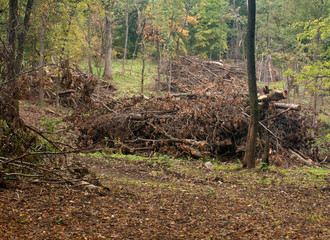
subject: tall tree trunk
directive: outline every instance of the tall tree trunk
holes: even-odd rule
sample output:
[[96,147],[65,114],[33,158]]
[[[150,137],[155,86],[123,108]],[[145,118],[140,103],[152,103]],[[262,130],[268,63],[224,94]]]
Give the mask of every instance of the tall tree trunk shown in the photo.
[[129,19],[129,0],[127,0],[126,3],[126,17],[125,24],[126,28],[125,37],[125,42],[124,51],[123,60],[122,71],[122,75],[126,74],[125,73],[125,65],[127,57],[127,52],[128,36],[128,29],[129,21],[128,23]]
[[40,69],[39,74],[39,102],[40,104],[44,104],[44,84],[43,79],[44,75],[42,69],[41,69],[44,63],[44,49],[45,51],[44,42],[44,36],[46,24],[46,18],[48,14],[49,8],[49,4],[48,7],[45,13],[42,14],[41,25],[41,27],[39,37],[39,42],[40,46],[39,53],[39,65]]
[[21,70],[23,57],[24,49],[25,42],[27,34],[30,24],[30,16],[32,11],[32,7],[34,2],[34,0],[28,0],[25,12],[23,27],[18,37],[18,43],[16,61],[16,73],[20,72]]
[[92,62],[91,45],[91,11],[90,4],[88,4],[88,61],[89,71],[92,75],[93,73]]
[[7,69],[7,84],[3,86],[3,89],[0,89],[1,91],[0,102],[2,103],[0,117],[4,119],[14,129],[20,126],[19,121],[19,104],[18,100],[19,96],[18,86],[16,77],[15,58],[16,46],[18,23],[18,0],[9,0],[9,16],[8,23],[7,44],[9,59],[6,67]]
[[161,64],[161,57],[162,59],[161,51],[161,47],[159,37],[159,35],[157,35],[157,42],[156,40],[157,48],[157,58],[158,62],[157,69],[158,76],[156,86],[157,91],[160,91],[161,75],[161,68],[160,70]]
[[256,142],[259,123],[258,119],[259,117],[258,101],[257,94],[256,74],[255,65],[255,32],[256,10],[256,0],[248,0],[248,15],[247,38],[247,60],[248,82],[249,89],[250,107],[250,119],[249,130],[247,138],[246,148],[245,155],[243,161],[243,167],[251,168],[255,168],[255,162]]
[[9,60],[10,60],[7,65],[7,80],[15,82],[16,70],[15,66],[15,62],[16,56],[15,57],[16,49],[17,32],[18,26],[18,0],[10,0],[9,3],[9,15],[8,28],[7,41],[7,45],[9,53]]
[[[268,66],[269,72],[270,82],[273,83],[274,81],[273,69],[272,58],[270,51],[269,49],[268,51]],[[269,86],[269,83],[268,84]]]
[[105,66],[103,76],[104,77],[108,79],[112,80],[112,18],[111,13],[108,13],[108,15],[106,18],[106,22],[105,26],[106,30],[106,40],[105,59]]
[[[186,3],[186,13],[184,22],[181,30],[179,34],[178,35],[176,42],[176,55],[179,56],[179,47],[180,39],[180,35],[182,35],[184,28],[187,22],[187,18],[188,19],[191,6],[190,5],[190,1],[189,1],[187,2]],[[179,59],[178,59],[179,61],[181,60]]]
[[[4,108],[4,113],[1,113],[6,121],[10,125],[15,129],[21,126],[21,122],[19,118],[19,92],[17,80],[17,76],[21,70],[21,66],[23,58],[24,45],[29,25],[30,16],[32,9],[33,4],[33,0],[28,0],[24,18],[24,24],[19,35],[17,34],[18,26],[18,0],[10,0],[9,3],[8,36],[7,37],[7,46],[9,54],[9,61],[7,65],[7,82],[6,86],[2,90],[5,97]],[[16,49],[16,43],[18,39],[18,44]]]
[[220,35],[219,46],[219,63],[221,60],[221,50],[222,52],[221,43],[221,37]]
[[142,43],[142,65],[141,80],[141,94],[145,93],[144,92],[144,80],[145,64],[145,39],[143,36]]

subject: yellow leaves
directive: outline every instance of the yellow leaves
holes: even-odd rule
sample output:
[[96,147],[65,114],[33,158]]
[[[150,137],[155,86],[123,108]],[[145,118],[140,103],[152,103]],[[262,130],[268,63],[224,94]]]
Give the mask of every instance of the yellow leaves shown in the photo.
[[197,18],[196,18],[192,16],[188,16],[187,20],[187,24],[190,24],[194,26],[197,26],[198,22]]
[[231,13],[229,13],[223,17],[226,19],[228,19],[231,15]]
[[184,29],[181,27],[177,27],[178,32],[181,33],[182,36],[187,37],[189,36],[189,31]]

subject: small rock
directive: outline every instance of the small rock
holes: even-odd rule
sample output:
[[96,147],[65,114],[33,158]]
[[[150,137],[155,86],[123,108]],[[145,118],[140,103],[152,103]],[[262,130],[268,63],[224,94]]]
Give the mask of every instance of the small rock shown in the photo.
[[203,165],[207,168],[212,170],[213,168],[213,164],[209,161],[207,162]]

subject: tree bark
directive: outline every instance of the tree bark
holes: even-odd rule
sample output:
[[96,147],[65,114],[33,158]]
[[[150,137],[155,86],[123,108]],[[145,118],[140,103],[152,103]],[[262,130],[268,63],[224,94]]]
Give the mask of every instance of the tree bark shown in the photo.
[[105,66],[103,76],[104,77],[108,79],[112,80],[112,45],[113,41],[112,32],[112,12],[114,4],[114,0],[113,2],[110,2],[109,5],[106,6],[106,11],[107,13],[105,25],[106,31],[106,40],[105,59]]
[[255,32],[256,10],[256,0],[248,0],[248,15],[247,38],[247,63],[248,81],[250,104],[250,119],[249,130],[247,138],[246,148],[245,155],[243,161],[243,167],[250,168],[255,168],[255,162],[256,142],[259,123],[258,121],[259,115],[258,103],[257,90],[256,78],[255,61]]
[[127,0],[126,3],[126,19],[125,23],[126,27],[125,40],[124,53],[123,57],[122,74],[123,76],[125,73],[125,65],[127,57],[127,52],[128,36],[128,28],[129,22],[128,24],[129,18],[129,1]]
[[34,0],[28,0],[27,4],[24,18],[24,22],[23,27],[18,37],[18,43],[16,61],[16,73],[20,72],[21,70],[23,57],[24,49],[25,42],[27,34],[30,24],[30,16],[32,11],[32,7],[34,2]]
[[143,36],[142,43],[142,65],[141,80],[141,94],[145,93],[144,92],[144,80],[145,64],[145,39]]
[[92,75],[93,73],[92,63],[91,46],[91,9],[89,3],[88,6],[88,61],[89,71]]
[[161,52],[161,48],[160,41],[158,33],[156,37],[157,39],[156,43],[157,45],[157,62],[158,60],[157,68],[157,72],[158,76],[156,86],[157,91],[160,91],[161,74],[161,68],[160,70],[162,58]]
[[44,57],[44,49],[45,51],[44,42],[44,36],[46,24],[46,18],[48,14],[49,9],[49,5],[46,12],[42,14],[40,34],[39,35],[39,42],[40,46],[39,53],[39,65],[40,69],[39,74],[39,102],[41,105],[44,104],[44,86],[43,79],[44,75],[42,70],[41,67],[43,66],[44,62],[43,63]]
[[180,35],[182,35],[185,25],[186,25],[190,10],[191,8],[189,0],[186,4],[186,14],[184,22],[181,30],[179,34],[178,35],[176,42],[176,55],[179,56],[179,47],[180,39]]
[[15,62],[16,56],[15,58],[16,48],[17,33],[18,23],[18,0],[10,0],[9,3],[9,12],[8,29],[7,42],[7,46],[9,54],[9,60],[10,60],[7,65],[7,79],[8,81],[12,81],[14,82],[16,74],[15,70]]
[[[17,76],[21,70],[21,66],[23,58],[23,54],[25,41],[28,29],[29,29],[29,22],[33,4],[34,0],[28,0],[24,18],[24,24],[21,31],[18,36],[17,32],[19,24],[18,19],[18,0],[9,0],[9,12],[8,27],[7,46],[10,60],[7,65],[7,83],[2,90],[5,97],[4,108],[5,114],[1,113],[9,125],[14,129],[21,127],[23,125],[19,117],[19,92],[17,80]],[[17,48],[15,47],[18,40]]]

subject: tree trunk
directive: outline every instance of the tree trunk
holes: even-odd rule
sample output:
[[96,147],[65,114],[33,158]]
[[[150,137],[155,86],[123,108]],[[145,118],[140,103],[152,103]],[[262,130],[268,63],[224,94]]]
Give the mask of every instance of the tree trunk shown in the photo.
[[[24,24],[19,35],[17,35],[18,25],[18,0],[10,0],[9,3],[8,35],[7,38],[7,46],[9,54],[9,61],[7,64],[7,82],[6,86],[2,89],[4,97],[4,112],[6,113],[1,113],[8,124],[15,128],[21,127],[21,122],[19,118],[19,92],[17,80],[16,78],[20,71],[23,58],[23,54],[25,41],[29,25],[30,16],[32,9],[33,4],[33,0],[28,0],[24,18]],[[16,49],[16,43],[18,39],[18,44]]]
[[125,23],[126,27],[125,40],[124,53],[123,57],[122,74],[123,76],[125,73],[125,65],[127,57],[127,52],[128,36],[128,26],[129,22],[128,24],[129,16],[129,1],[127,0],[126,3],[126,19]]
[[15,129],[15,128],[19,127],[19,104],[18,100],[19,96],[18,91],[18,86],[16,76],[15,62],[16,42],[17,38],[18,18],[18,0],[9,0],[9,14],[8,25],[7,46],[8,50],[9,60],[7,64],[7,84],[3,87],[0,100],[2,105],[3,105],[1,110],[0,117],[2,118],[10,125]]
[[144,92],[144,80],[145,64],[145,40],[143,36],[142,43],[142,65],[141,80],[141,94],[145,93]]
[[[269,72],[270,82],[273,83],[274,81],[273,70],[272,57],[270,51],[268,53],[268,64]],[[269,86],[269,81],[268,84]]]
[[15,57],[16,49],[17,32],[18,26],[18,0],[10,0],[9,3],[9,18],[8,27],[7,44],[9,55],[9,60],[10,60],[7,65],[7,80],[15,82],[16,73],[15,70],[15,63],[16,55]]
[[107,13],[105,26],[106,30],[106,40],[105,59],[105,66],[103,76],[104,77],[108,79],[112,80],[112,40],[113,42],[112,35],[112,9],[113,5],[111,2],[111,5],[107,7]]
[[157,69],[158,77],[156,85],[157,91],[160,91],[161,74],[161,68],[160,70],[161,62],[161,51],[160,44],[159,35],[157,35],[157,43],[156,41],[157,47],[157,57],[158,62]]
[[23,57],[24,49],[25,42],[30,23],[30,17],[34,0],[28,0],[25,13],[23,27],[18,37],[18,43],[16,61],[16,73],[19,73],[21,70]]
[[219,46],[219,63],[221,60],[221,50],[222,52],[221,43],[221,37],[220,35]]
[[39,102],[42,106],[44,103],[44,86],[43,79],[44,75],[42,69],[41,69],[44,63],[43,61],[44,59],[44,49],[45,51],[44,42],[44,38],[46,22],[46,18],[48,14],[49,6],[48,7],[46,12],[42,14],[41,25],[41,27],[39,37],[39,42],[40,46],[39,53],[39,69],[40,67],[39,74]]
[[88,61],[89,71],[92,75],[93,73],[92,63],[91,46],[91,11],[89,3],[88,6]]
[[255,168],[255,162],[256,142],[259,123],[258,121],[259,115],[258,105],[257,90],[256,78],[255,61],[255,32],[256,10],[256,0],[248,0],[248,15],[247,38],[247,64],[248,80],[250,104],[250,119],[249,130],[247,138],[246,148],[245,155],[243,161],[243,167],[251,168]]
[[186,14],[184,22],[181,30],[179,34],[178,35],[176,42],[176,55],[179,56],[179,47],[180,39],[180,35],[182,35],[185,25],[186,25],[190,10],[191,6],[190,7],[190,2],[187,2],[186,5]]

